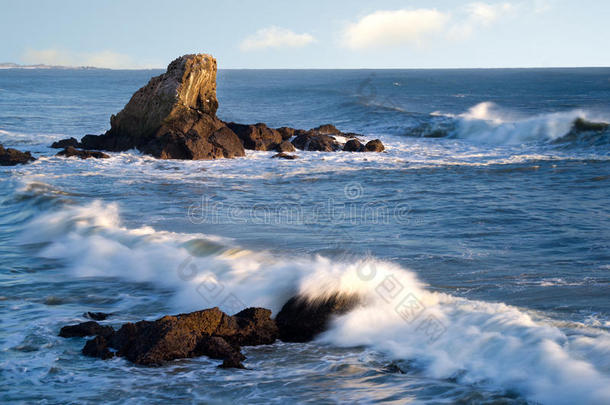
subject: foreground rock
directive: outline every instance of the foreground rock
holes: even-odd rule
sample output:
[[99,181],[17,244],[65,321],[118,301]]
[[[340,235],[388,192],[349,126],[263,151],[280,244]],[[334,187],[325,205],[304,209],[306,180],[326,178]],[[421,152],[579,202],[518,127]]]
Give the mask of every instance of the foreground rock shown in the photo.
[[18,150],[10,148],[5,148],[0,144],[0,166],[14,166],[20,164],[26,164],[36,160],[31,154],[30,152],[22,152]]
[[[262,123],[252,124],[225,123],[216,116],[218,105],[216,97],[216,60],[208,54],[184,55],[170,63],[165,73],[150,80],[148,84],[137,91],[122,111],[110,117],[111,128],[104,135],[85,135],[79,143],[74,137],[53,143],[53,148],[81,148],[98,150],[121,151],[136,149],[161,159],[212,159],[245,156],[245,149],[267,151],[292,152],[295,147],[302,150],[323,151],[328,152],[341,150],[341,144],[335,137],[354,138],[360,135],[349,133],[344,133],[329,123],[306,131],[287,127],[273,129]],[[296,137],[289,146],[287,141]]]
[[57,156],[72,157],[77,157],[82,159],[95,158],[109,158],[110,156],[102,152],[97,151],[81,150],[75,148],[71,146],[69,146],[62,151],[61,151],[56,154]]
[[305,342],[310,341],[319,334],[326,330],[330,321],[332,316],[346,313],[357,305],[359,300],[356,296],[336,295],[329,298],[311,301],[301,296],[297,296],[290,299],[282,308],[275,320],[279,331],[280,339],[286,342]]
[[272,158],[276,158],[289,160],[293,160],[298,158],[298,156],[296,155],[292,155],[282,152],[279,153],[274,155],[273,154]]
[[88,341],[83,349],[83,354],[104,359],[116,356],[124,357],[134,363],[147,366],[159,365],[175,359],[195,357],[205,355],[215,359],[223,359],[222,368],[243,368],[242,362],[245,358],[240,351],[240,347],[273,343],[278,337],[278,329],[275,323],[270,317],[271,311],[260,308],[247,308],[232,317],[215,308],[200,311],[172,316],[166,316],[155,321],[144,321],[124,324],[117,332],[107,326],[101,326],[93,321],[61,328],[60,336],[67,337],[97,335],[94,339]]

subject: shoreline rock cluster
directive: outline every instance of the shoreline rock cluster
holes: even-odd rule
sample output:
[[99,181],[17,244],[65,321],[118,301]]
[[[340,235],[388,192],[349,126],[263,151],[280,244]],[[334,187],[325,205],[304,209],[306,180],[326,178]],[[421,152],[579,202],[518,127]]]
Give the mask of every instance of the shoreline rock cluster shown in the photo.
[[[246,358],[241,352],[241,346],[269,345],[280,339],[285,342],[306,342],[312,340],[327,328],[333,316],[343,314],[358,305],[358,297],[336,295],[329,298],[312,301],[300,296],[293,297],[284,305],[274,320],[271,316],[271,311],[263,308],[247,308],[232,316],[221,311],[217,307],[173,316],[165,316],[154,321],[142,321],[124,324],[117,330],[108,325],[100,325],[96,320],[62,327],[58,336],[66,338],[95,336],[84,344],[82,352],[86,356],[107,359],[119,356],[139,365],[152,366],[160,366],[171,360],[204,356],[214,359],[224,360],[220,368],[245,368],[242,362]],[[103,320],[107,318],[109,314],[97,313],[86,313],[88,318]]]
[[[263,123],[249,124],[222,121],[215,115],[219,105],[216,96],[216,82],[217,62],[210,54],[192,54],[180,57],[170,63],[165,73],[152,78],[147,85],[136,91],[125,107],[110,119],[111,127],[104,135],[85,135],[80,142],[74,138],[65,139],[54,143],[53,148],[77,148],[120,152],[135,148],[144,153],[162,159],[187,159],[192,160],[240,157],[245,155],[245,150],[276,151],[281,154],[299,150],[330,152],[342,150],[353,152],[382,152],[384,148],[380,140],[369,141],[365,146],[357,139],[360,135],[352,133],[343,133],[334,126],[329,124],[306,130],[284,127],[273,129]],[[351,140],[347,149],[339,142],[338,137]]]

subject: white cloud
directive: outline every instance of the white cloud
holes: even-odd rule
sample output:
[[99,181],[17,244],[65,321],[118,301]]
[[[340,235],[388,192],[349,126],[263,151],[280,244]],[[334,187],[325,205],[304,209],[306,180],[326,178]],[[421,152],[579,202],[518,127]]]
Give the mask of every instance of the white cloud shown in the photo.
[[448,14],[440,12],[434,9],[416,9],[412,10],[378,11],[365,16],[355,23],[348,26],[344,33],[344,42],[349,48],[360,49],[378,46],[386,46],[408,44],[414,44],[418,45],[430,35],[442,31],[446,23],[450,18]]
[[246,38],[241,42],[240,47],[243,51],[251,51],[272,48],[289,48],[302,47],[315,41],[314,37],[308,33],[298,34],[288,29],[273,26],[257,30],[253,35]]
[[466,9],[472,23],[479,23],[483,25],[489,25],[502,16],[514,9],[513,5],[509,3],[491,4],[479,2],[467,4]]
[[149,68],[154,66],[137,65],[129,55],[126,55],[108,50],[96,52],[88,52],[82,53],[53,48],[39,50],[31,49],[25,49],[22,58],[23,62],[27,64],[40,64],[70,66],[90,66],[115,69]]

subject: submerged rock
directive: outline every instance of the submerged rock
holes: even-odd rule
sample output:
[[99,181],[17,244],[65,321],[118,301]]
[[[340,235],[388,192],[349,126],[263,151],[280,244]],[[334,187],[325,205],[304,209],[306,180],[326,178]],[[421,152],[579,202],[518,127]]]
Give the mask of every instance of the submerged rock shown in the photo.
[[600,132],[608,130],[610,128],[610,124],[602,122],[593,122],[585,120],[582,118],[578,118],[573,122],[571,132]]
[[110,156],[102,152],[96,151],[82,150],[76,149],[71,146],[69,146],[62,151],[61,151],[56,154],[57,156],[72,157],[78,157],[82,159],[95,158],[99,159],[102,158],[109,158]]
[[274,155],[273,154],[272,158],[277,158],[291,160],[297,159],[299,157],[296,155],[292,155],[282,152],[279,153]]
[[345,295],[335,295],[328,298],[312,300],[307,299],[306,297],[296,296],[290,299],[282,308],[275,319],[279,332],[280,339],[286,342],[305,342],[310,341],[318,335],[327,329],[329,321],[333,315],[339,315],[347,312],[355,307],[359,301],[358,297]]
[[64,149],[71,146],[72,147],[77,148],[81,147],[81,146],[77,139],[73,137],[69,138],[54,142],[51,146],[51,148],[62,149]]
[[30,152],[22,152],[18,150],[10,148],[5,148],[0,143],[0,166],[14,166],[20,164],[26,164],[36,160],[31,154]]
[[160,365],[171,360],[205,355],[212,358],[224,360],[222,367],[244,368],[241,362],[245,358],[240,351],[240,346],[272,344],[278,338],[278,329],[271,317],[271,311],[260,308],[248,308],[231,317],[216,308],[173,316],[166,316],[154,321],[143,321],[125,324],[117,331],[108,326],[102,326],[92,321],[62,328],[60,336],[65,337],[98,335],[93,339],[88,341],[83,349],[83,354],[94,357],[107,358],[115,356],[124,357],[134,363],[144,365]]
[[105,313],[101,312],[86,312],[84,315],[85,317],[98,321],[104,320],[111,316],[112,314]]

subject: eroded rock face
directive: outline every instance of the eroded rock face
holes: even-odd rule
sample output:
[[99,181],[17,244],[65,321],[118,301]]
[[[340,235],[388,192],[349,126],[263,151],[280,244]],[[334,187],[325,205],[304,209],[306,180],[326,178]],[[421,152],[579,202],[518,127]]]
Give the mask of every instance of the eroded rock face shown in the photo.
[[117,332],[109,326],[102,326],[92,321],[61,328],[60,337],[97,336],[85,344],[82,353],[91,357],[109,358],[115,355],[123,357],[137,364],[153,366],[162,364],[171,360],[206,355],[212,358],[224,360],[222,367],[244,368],[241,362],[244,358],[240,351],[240,346],[270,344],[278,338],[278,329],[271,317],[271,311],[261,308],[247,308],[232,317],[215,308],[184,314],[164,317],[154,321],[142,321],[124,324]]
[[215,116],[218,104],[216,97],[216,61],[212,56],[204,54],[184,55],[170,63],[166,73],[151,79],[148,84],[137,91],[122,111],[111,117],[111,129],[103,135],[86,135],[81,141],[81,146],[90,149],[121,151],[136,148],[145,153],[163,159],[203,159],[230,158],[244,155],[243,146],[235,133],[227,129],[225,124]]
[[276,151],[281,152],[293,152],[296,150],[294,146],[291,142],[287,141],[283,141],[277,146]]
[[14,166],[20,164],[25,164],[36,160],[31,154],[30,152],[22,152],[18,150],[10,148],[5,148],[0,144],[0,166]]
[[259,123],[252,125],[239,124],[231,122],[226,124],[238,137],[241,141],[245,149],[254,150],[267,151],[276,149],[283,141],[282,135],[277,130],[269,128],[265,123]]
[[290,299],[282,308],[275,319],[279,332],[280,339],[286,342],[305,342],[310,341],[322,332],[326,330],[332,316],[342,314],[352,309],[358,304],[359,300],[357,296],[335,295],[327,299],[309,300],[304,297],[296,296]]

